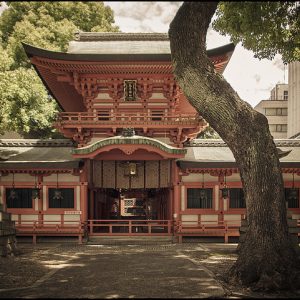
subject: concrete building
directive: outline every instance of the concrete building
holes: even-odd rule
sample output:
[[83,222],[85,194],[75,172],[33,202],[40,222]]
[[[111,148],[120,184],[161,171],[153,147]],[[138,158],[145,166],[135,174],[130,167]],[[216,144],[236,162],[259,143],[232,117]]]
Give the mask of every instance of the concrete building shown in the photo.
[[287,138],[295,138],[300,137],[300,62],[291,62],[289,66],[288,76],[289,80],[288,92],[289,96],[288,105],[288,127]]
[[300,138],[300,62],[293,62],[289,64],[288,73],[288,84],[277,84],[271,91],[270,98],[267,100],[263,100],[257,104],[254,108],[255,109],[263,114],[267,117],[269,124],[271,133],[275,139],[288,138]]
[[253,108],[267,117],[269,123],[270,131],[274,138],[275,139],[283,139],[287,138],[288,126],[288,91],[289,89],[288,84],[277,84],[271,91],[270,99],[261,101]]

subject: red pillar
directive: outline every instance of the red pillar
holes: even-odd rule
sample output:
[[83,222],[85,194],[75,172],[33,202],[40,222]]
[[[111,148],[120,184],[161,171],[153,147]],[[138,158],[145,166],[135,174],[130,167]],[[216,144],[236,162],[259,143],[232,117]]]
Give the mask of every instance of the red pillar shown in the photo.
[[82,214],[82,218],[81,218],[83,222],[87,221],[88,219],[88,191],[87,184],[86,182],[82,182],[80,186],[80,202]]
[[181,183],[179,175],[179,170],[177,166],[175,161],[173,161],[173,169],[172,167],[173,173],[173,188],[174,186],[173,193],[173,201],[174,205],[173,216],[175,221],[179,220],[180,205],[180,201],[181,197],[180,198],[181,192]]

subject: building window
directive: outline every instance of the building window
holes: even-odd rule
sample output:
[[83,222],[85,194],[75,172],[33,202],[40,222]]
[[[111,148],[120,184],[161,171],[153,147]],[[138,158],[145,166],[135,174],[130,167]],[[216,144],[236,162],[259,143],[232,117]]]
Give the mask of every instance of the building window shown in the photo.
[[7,208],[32,208],[32,189],[30,188],[17,188],[11,189],[13,188],[7,188],[6,191],[6,202]]
[[270,124],[269,127],[271,132],[287,132],[287,124]]
[[246,208],[246,205],[243,190],[242,188],[230,188],[229,191],[229,208]]
[[161,121],[164,115],[164,111],[160,110],[155,110],[151,111],[151,120],[154,121]]
[[287,116],[287,108],[265,108],[265,115],[268,116]]
[[63,188],[59,189],[60,193],[60,197],[56,197],[57,193],[57,189],[55,188],[49,188],[48,190],[49,208],[74,208],[74,189],[72,188]]
[[288,91],[284,91],[283,94],[283,98],[284,100],[288,100]]
[[[199,188],[188,188],[187,191],[187,208],[190,209],[199,208],[203,209],[208,208],[212,208],[212,200],[213,190],[212,188],[208,188],[204,189],[204,193],[200,190],[203,190]],[[206,196],[204,197],[203,198],[203,193]]]
[[137,83],[136,80],[124,80],[124,100],[127,101],[135,101],[137,96],[136,93],[137,92],[136,83]]
[[291,198],[289,197],[291,189],[290,188],[286,188],[284,189],[285,191],[285,198],[288,204],[288,208],[300,208],[299,203],[299,188],[296,188],[297,192],[296,197]]
[[110,120],[110,112],[106,110],[102,111],[98,111],[97,113],[98,117],[98,120],[102,121],[106,121]]

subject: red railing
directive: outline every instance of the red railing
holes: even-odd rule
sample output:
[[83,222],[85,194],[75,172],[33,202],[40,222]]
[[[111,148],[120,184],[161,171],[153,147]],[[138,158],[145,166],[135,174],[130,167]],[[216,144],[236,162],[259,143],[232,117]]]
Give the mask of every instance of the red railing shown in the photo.
[[56,122],[60,124],[81,124],[85,125],[94,124],[108,124],[135,125],[154,124],[163,122],[164,124],[171,125],[176,125],[180,124],[187,125],[193,125],[198,124],[201,119],[198,114],[180,114],[175,116],[163,115],[155,115],[138,113],[134,114],[130,113],[105,115],[101,115],[96,113],[78,112],[63,112],[58,114]]
[[233,236],[240,236],[239,229],[242,223],[239,221],[221,221],[223,222],[217,221],[178,221],[175,225],[174,230],[175,234],[178,238],[178,243],[182,243],[183,236],[200,236],[211,237],[215,236],[220,237],[224,237],[225,243],[228,243],[228,237]]
[[136,235],[171,235],[173,226],[171,220],[87,220],[87,227],[88,233],[90,236],[119,235],[125,235],[123,236]]
[[79,243],[82,243],[82,238],[87,234],[86,228],[84,223],[80,221],[71,221],[65,220],[61,221],[49,220],[23,220],[19,221],[15,221],[16,233],[17,236],[33,236],[33,243],[36,243],[36,237],[39,236],[78,236],[79,240]]

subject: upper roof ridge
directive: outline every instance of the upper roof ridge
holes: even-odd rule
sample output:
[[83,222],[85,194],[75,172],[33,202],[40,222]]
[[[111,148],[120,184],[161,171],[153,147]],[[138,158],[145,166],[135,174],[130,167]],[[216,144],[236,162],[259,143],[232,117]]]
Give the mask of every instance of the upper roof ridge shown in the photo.
[[78,32],[76,33],[75,34],[75,40],[78,41],[110,41],[114,40],[119,41],[123,40],[124,41],[165,41],[169,40],[169,38],[168,33],[134,33],[112,32]]
[[[198,146],[220,147],[220,146],[227,147],[227,144],[221,139],[195,139],[185,146],[191,147]],[[296,146],[294,147],[299,147],[300,145],[300,139],[274,139],[275,145],[279,147],[284,147],[286,146],[291,147]]]
[[0,147],[29,147],[27,146],[34,147],[61,147],[65,146],[69,147],[73,146],[73,142],[71,140],[65,139],[44,139],[46,140],[38,139],[0,139]]

